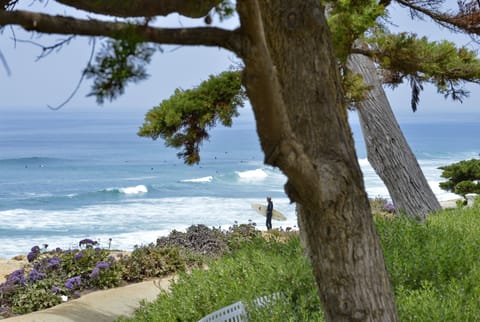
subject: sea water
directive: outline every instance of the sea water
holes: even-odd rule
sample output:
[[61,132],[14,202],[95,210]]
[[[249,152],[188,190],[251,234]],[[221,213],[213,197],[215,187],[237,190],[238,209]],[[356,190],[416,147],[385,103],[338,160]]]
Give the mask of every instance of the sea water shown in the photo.
[[[201,163],[189,167],[176,157],[177,150],[165,147],[163,141],[137,137],[136,133],[143,120],[143,113],[108,110],[71,111],[67,109],[55,112],[39,108],[27,111],[3,110],[0,124],[0,258],[7,258],[19,254],[26,254],[34,245],[75,249],[81,239],[88,238],[98,241],[101,246],[114,249],[133,250],[134,246],[154,243],[157,237],[166,235],[173,230],[183,231],[189,226],[199,224],[226,229],[234,224],[254,223],[261,229],[265,229],[265,218],[257,214],[251,207],[251,203],[265,203],[266,196],[272,196],[275,208],[287,216],[287,222],[273,222],[275,228],[297,227],[295,206],[290,203],[283,190],[287,178],[277,169],[265,165],[252,119],[236,120],[232,128],[216,128],[209,140],[201,146]],[[402,127],[428,181],[440,201],[459,197],[438,188],[441,172],[438,167],[478,156],[480,144],[476,139],[480,136],[479,123],[457,124],[413,124]],[[388,197],[388,191],[367,161],[359,124],[352,124],[359,159],[369,197]]]

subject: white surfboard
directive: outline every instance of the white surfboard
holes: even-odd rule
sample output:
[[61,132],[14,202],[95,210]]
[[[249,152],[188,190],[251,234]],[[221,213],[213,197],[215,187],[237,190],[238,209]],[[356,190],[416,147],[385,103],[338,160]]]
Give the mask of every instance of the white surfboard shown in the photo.
[[[265,205],[253,203],[251,206],[255,211],[261,215],[266,216],[266,214],[267,206]],[[272,219],[278,220],[281,221],[286,221],[287,219],[287,217],[280,212],[274,209],[272,213]]]

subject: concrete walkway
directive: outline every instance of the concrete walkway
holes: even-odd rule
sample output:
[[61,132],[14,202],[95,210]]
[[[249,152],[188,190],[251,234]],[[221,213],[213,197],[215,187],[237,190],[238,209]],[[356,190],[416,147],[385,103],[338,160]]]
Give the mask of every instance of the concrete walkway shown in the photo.
[[114,321],[121,316],[131,316],[142,300],[151,301],[155,300],[161,289],[167,289],[173,277],[166,277],[161,279],[148,281],[102,291],[97,291],[84,295],[78,299],[69,301],[45,310],[1,320],[8,322],[109,322]]

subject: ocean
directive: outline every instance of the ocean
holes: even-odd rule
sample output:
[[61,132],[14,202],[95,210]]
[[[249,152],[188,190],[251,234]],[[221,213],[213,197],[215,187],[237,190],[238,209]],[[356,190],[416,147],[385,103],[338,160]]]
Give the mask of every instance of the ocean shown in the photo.
[[[183,231],[189,226],[199,224],[226,229],[234,224],[255,223],[261,229],[265,229],[265,219],[251,208],[251,203],[266,203],[265,196],[271,196],[276,209],[285,214],[289,220],[283,222],[273,221],[274,228],[297,227],[295,208],[289,201],[282,188],[287,179],[279,170],[265,165],[252,120],[248,117],[237,119],[232,128],[216,128],[209,141],[202,145],[200,165],[186,166],[176,156],[177,150],[164,147],[163,142],[138,137],[136,133],[143,120],[143,113],[102,108],[79,110],[65,108],[55,112],[44,108],[2,111],[0,124],[0,258],[9,258],[19,254],[26,254],[34,245],[75,249],[81,239],[88,238],[98,241],[102,247],[126,250],[155,242],[157,237],[167,235],[173,230]],[[473,120],[468,123],[405,124],[401,127],[439,201],[459,198],[438,188],[438,183],[442,181],[440,166],[477,157],[480,150],[480,121]],[[388,192],[367,161],[359,125],[353,122],[352,128],[356,142],[357,152],[369,197],[388,197]]]

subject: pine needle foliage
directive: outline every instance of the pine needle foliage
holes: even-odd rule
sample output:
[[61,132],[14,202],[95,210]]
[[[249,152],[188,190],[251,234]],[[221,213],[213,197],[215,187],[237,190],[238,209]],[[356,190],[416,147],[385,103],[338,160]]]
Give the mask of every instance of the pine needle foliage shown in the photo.
[[328,13],[328,23],[332,33],[332,38],[336,55],[340,62],[345,63],[348,56],[351,52],[354,42],[359,38],[370,28],[376,25],[377,18],[385,14],[384,7],[375,0],[340,0],[338,1],[323,1],[323,4],[326,5]]
[[465,47],[458,47],[451,41],[430,41],[425,37],[419,37],[413,33],[391,34],[384,31],[375,34],[365,40],[369,47],[367,54],[374,59],[383,72],[383,83],[395,87],[406,80],[412,85],[412,108],[416,110],[419,95],[425,83],[430,83],[436,86],[438,92],[449,98],[462,102],[469,94],[462,86],[467,82],[480,83],[480,61],[477,57],[475,52]]
[[199,148],[203,141],[209,138],[208,130],[216,126],[218,122],[227,127],[232,126],[232,118],[238,116],[238,107],[243,107],[246,96],[241,84],[241,76],[239,71],[227,71],[215,76],[211,76],[197,87],[189,90],[176,89],[174,94],[170,98],[163,100],[159,106],[153,108],[146,114],[144,123],[138,132],[138,136],[149,137],[155,140],[160,137],[165,140],[165,146],[183,149],[176,155],[183,159],[186,164],[192,164],[199,163],[200,159]]
[[131,31],[128,30],[119,35],[119,39],[108,40],[103,44],[102,48],[95,58],[95,64],[89,64],[84,71],[87,78],[93,78],[94,82],[91,91],[88,96],[95,96],[98,104],[103,104],[106,99],[112,101],[120,96],[124,93],[126,86],[129,82],[137,83],[149,77],[145,66],[149,64],[154,53],[155,49],[150,45],[144,42]]
[[449,180],[440,183],[440,188],[447,191],[464,196],[469,193],[475,193],[480,194],[480,160],[476,159],[469,160],[465,160],[438,168],[443,170],[441,177]]

